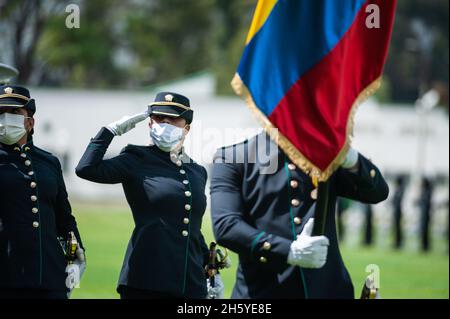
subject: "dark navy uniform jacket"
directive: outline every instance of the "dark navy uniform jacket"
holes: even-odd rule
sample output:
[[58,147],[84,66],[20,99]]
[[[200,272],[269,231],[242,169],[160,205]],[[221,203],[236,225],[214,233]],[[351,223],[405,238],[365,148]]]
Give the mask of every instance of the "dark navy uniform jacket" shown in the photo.
[[63,250],[57,237],[67,238],[69,232],[73,231],[81,244],[76,222],[69,203],[59,160],[50,154],[36,147],[31,140],[27,144],[21,147],[17,145],[9,146],[0,143],[0,289],[19,288],[65,291],[66,287],[66,262]]
[[[327,216],[325,234],[330,240],[327,263],[322,269],[304,269],[286,264],[291,243],[302,230],[308,219],[314,216],[315,201],[311,195],[314,187],[310,178],[289,161],[286,155],[264,134],[257,135],[269,144],[259,143],[256,137],[239,144],[219,149],[215,156],[211,184],[211,199],[213,227],[218,243],[239,254],[239,263],[232,298],[354,298],[354,292],[351,280],[340,255],[336,233],[335,218],[335,205],[337,195],[367,203],[378,203],[388,197],[388,187],[378,169],[367,159],[359,155],[360,168],[356,174],[340,168],[330,179],[330,206]],[[257,156],[262,153],[267,152],[268,156]]]
[[118,290],[120,294],[122,286],[159,292],[166,292],[180,297],[197,298],[206,298],[206,279],[204,266],[207,262],[208,248],[200,231],[206,204],[205,188],[207,177],[206,169],[188,159],[184,152],[181,159],[171,158],[170,152],[163,152],[156,146],[139,146],[129,145],[115,158],[104,160],[104,155],[114,136],[111,132],[104,128],[92,139],[76,170],[77,176],[94,182],[110,184],[122,183],[125,194],[133,214],[135,228],[129,242],[120,276]]

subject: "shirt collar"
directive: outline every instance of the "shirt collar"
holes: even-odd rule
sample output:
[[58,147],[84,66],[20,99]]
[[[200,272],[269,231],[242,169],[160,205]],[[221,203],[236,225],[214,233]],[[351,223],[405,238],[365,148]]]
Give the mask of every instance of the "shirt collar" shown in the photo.
[[32,151],[33,147],[34,147],[33,140],[30,136],[26,144],[22,145],[22,146],[18,144],[8,145],[1,143],[0,144],[0,149],[1,149],[8,152],[15,153],[13,152],[21,153],[25,152],[26,153]]

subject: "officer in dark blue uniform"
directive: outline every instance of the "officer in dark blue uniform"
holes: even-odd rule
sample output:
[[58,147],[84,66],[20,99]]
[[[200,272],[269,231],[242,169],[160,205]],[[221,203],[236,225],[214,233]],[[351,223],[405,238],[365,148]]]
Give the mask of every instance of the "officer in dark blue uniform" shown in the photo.
[[[208,261],[208,248],[200,229],[206,206],[205,188],[207,179],[207,172],[203,167],[193,162],[184,151],[182,145],[193,118],[193,113],[188,99],[181,95],[168,92],[158,94],[146,112],[130,117],[126,117],[101,129],[97,136],[91,141],[76,170],[77,176],[94,182],[110,184],[122,183],[126,197],[132,211],[135,225],[125,256],[117,290],[123,299],[144,298],[205,298],[207,294],[207,281],[204,268]],[[150,127],[151,135],[154,145],[148,146],[129,145],[115,158],[104,160],[104,154],[114,137],[125,133],[150,116]]]
[[335,220],[336,198],[340,196],[368,203],[374,204],[386,199],[388,195],[388,187],[378,169],[367,159],[352,149],[343,164],[330,179],[330,204],[325,226],[325,236],[311,236],[317,190],[310,177],[297,168],[266,134],[263,133],[242,143],[220,149],[215,155],[211,183],[211,209],[214,231],[218,243],[239,254],[239,264],[232,298],[354,298],[354,292],[351,280],[340,255],[337,238]]
[[72,214],[64,182],[60,164],[57,158],[35,146],[32,139],[34,123],[35,101],[30,98],[29,90],[18,86],[0,86],[0,298],[67,298],[66,271],[67,262],[65,254],[58,238],[66,240],[71,233],[78,241],[77,262],[84,267],[84,256],[80,237],[75,219]]

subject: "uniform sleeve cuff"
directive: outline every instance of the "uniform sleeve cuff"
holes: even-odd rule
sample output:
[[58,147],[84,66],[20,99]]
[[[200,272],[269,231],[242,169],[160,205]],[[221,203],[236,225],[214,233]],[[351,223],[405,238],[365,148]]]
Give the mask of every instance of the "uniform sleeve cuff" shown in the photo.
[[256,258],[261,265],[266,265],[271,268],[278,270],[279,269],[284,269],[287,265],[287,261],[292,241],[288,239],[263,232],[262,232],[257,235],[252,243],[252,247],[251,252],[255,259]]
[[113,139],[115,136],[113,132],[109,129],[107,127],[103,127],[98,133],[95,137],[94,140],[102,140],[106,141],[110,143]]

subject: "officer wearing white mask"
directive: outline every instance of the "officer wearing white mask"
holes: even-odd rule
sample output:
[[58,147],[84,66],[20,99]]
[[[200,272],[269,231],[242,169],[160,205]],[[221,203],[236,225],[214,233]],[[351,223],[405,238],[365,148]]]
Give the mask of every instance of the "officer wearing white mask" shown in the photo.
[[[66,299],[72,288],[77,285],[86,266],[84,252],[76,222],[69,203],[59,160],[49,153],[35,146],[33,142],[35,103],[27,89],[19,86],[7,85],[0,87],[0,298]],[[71,279],[66,275],[69,267],[71,271]]]
[[[193,116],[189,100],[181,95],[169,92],[158,93],[155,100],[150,104],[147,111],[130,117],[126,117],[101,129],[97,136],[91,141],[76,170],[78,176],[93,182],[111,184],[121,183],[134,217],[135,227],[128,246],[122,268],[117,289],[122,299],[199,298],[206,298],[208,291],[205,267],[208,263],[209,252],[201,231],[202,220],[206,206],[205,190],[207,175],[205,168],[197,164],[184,152],[183,143],[189,131]],[[126,133],[150,116],[149,128],[153,145],[147,146],[127,145],[117,157],[105,160],[104,155],[113,138]],[[216,289],[208,294],[214,293],[219,297],[223,292]],[[224,287],[219,284],[215,286]]]

